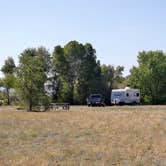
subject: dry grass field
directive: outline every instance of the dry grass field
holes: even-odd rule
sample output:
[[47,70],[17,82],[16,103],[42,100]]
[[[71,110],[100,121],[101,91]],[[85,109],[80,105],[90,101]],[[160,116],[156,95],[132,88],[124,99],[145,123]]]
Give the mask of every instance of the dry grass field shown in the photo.
[[0,107],[0,166],[48,166],[65,165],[70,166],[74,165],[89,166],[119,165],[128,166],[166,166],[166,106],[130,106],[97,108],[79,107],[75,106],[69,111],[59,111],[39,113],[21,111],[17,111],[15,107]]

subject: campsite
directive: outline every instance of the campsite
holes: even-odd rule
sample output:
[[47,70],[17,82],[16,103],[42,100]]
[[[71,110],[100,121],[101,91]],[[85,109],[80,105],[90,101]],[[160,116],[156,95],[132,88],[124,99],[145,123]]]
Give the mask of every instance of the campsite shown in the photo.
[[14,1],[0,1],[0,100],[0,166],[166,166],[166,34],[166,1],[162,0],[124,0],[62,0],[58,1],[52,0],[27,0],[16,0]]

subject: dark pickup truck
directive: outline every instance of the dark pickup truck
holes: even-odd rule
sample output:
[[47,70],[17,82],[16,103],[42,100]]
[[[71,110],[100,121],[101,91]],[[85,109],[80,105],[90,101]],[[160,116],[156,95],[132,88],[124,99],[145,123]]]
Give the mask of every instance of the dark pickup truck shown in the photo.
[[103,106],[104,107],[105,106],[104,101],[104,100],[101,94],[91,94],[87,99],[87,105],[90,106]]

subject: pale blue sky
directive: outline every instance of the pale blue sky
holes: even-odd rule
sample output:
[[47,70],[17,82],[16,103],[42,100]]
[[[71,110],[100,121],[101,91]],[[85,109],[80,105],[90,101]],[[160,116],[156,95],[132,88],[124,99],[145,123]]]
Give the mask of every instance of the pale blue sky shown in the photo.
[[59,44],[63,45],[72,40],[76,40],[83,43],[89,42],[93,45],[97,52],[97,56],[101,63],[109,64],[117,66],[122,64],[125,68],[125,75],[128,74],[129,69],[134,65],[136,65],[138,51],[153,49],[153,50],[160,49],[166,51],[166,0],[81,0],[4,0],[0,0],[0,60],[0,68],[8,56],[13,56],[17,63],[18,61],[18,56],[26,47],[33,47],[44,46],[52,52],[54,46]]

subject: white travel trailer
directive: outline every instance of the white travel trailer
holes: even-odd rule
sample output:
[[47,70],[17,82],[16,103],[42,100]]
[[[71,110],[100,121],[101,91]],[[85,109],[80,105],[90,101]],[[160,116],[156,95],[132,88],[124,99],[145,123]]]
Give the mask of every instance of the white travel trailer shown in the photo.
[[140,90],[138,89],[132,89],[128,87],[124,88],[126,89],[113,89],[111,95],[111,104],[117,105],[130,104],[139,104],[140,102]]

